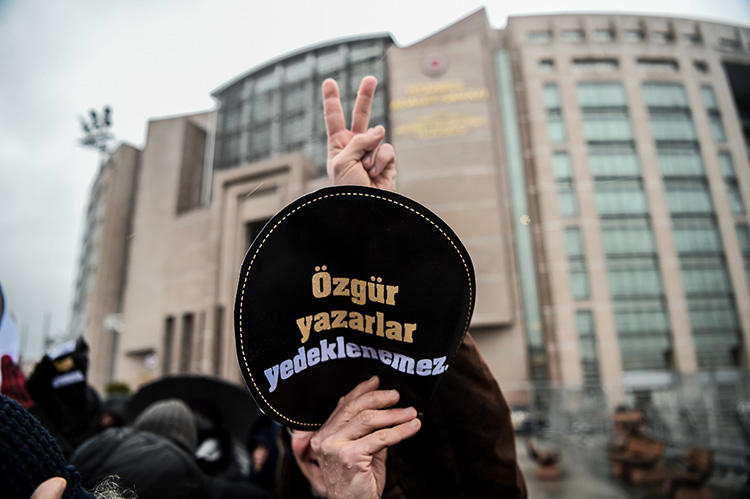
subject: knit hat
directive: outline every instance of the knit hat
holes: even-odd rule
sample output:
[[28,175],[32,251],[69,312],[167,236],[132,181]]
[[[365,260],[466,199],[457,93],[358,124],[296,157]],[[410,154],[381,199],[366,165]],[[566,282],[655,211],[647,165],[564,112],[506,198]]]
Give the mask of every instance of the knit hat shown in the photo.
[[145,409],[136,419],[133,425],[136,429],[151,432],[167,439],[181,447],[192,455],[195,451],[197,444],[197,430],[194,415],[185,403],[178,399],[166,399],[152,404]]
[[43,428],[41,424],[20,405],[6,396],[0,395],[0,489],[3,497],[11,497],[28,498],[41,483],[52,477],[63,477],[68,483],[63,495],[63,499],[94,499],[92,495],[82,488],[80,475],[73,466],[67,464],[55,439]]

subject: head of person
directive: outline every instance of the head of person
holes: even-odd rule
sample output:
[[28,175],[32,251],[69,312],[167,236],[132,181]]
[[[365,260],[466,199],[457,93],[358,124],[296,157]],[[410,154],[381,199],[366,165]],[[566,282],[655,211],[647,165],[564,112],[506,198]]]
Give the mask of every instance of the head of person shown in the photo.
[[167,399],[150,404],[134,421],[133,427],[139,430],[153,433],[167,439],[192,455],[196,451],[197,439],[197,430],[194,416],[189,407],[182,401],[178,399]]

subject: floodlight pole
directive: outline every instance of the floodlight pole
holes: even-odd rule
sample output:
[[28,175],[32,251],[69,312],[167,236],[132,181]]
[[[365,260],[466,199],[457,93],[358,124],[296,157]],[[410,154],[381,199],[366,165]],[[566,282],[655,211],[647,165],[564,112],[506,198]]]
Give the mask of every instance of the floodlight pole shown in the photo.
[[84,147],[97,149],[100,153],[101,159],[101,164],[105,162],[112,151],[109,145],[114,141],[114,136],[111,132],[112,122],[112,112],[110,106],[105,106],[99,115],[93,108],[89,112],[89,119],[80,118],[80,123],[84,136],[79,140],[79,144]]

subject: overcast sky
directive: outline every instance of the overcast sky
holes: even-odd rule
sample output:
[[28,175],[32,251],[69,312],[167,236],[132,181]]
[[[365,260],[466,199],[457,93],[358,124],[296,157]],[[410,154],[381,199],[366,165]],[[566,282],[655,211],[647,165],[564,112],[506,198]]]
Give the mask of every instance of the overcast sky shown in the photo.
[[[504,27],[508,15],[568,11],[601,12],[601,0],[526,0],[443,2],[432,0],[384,0],[368,2],[330,0],[273,2],[204,0],[82,0],[78,1],[0,0],[0,278],[8,305],[26,339],[21,341],[31,357],[39,355],[45,314],[49,314],[51,334],[63,334],[69,320],[85,203],[99,160],[96,153],[76,146],[80,133],[78,116],[108,104],[114,109],[114,131],[118,140],[142,146],[148,118],[212,109],[211,90],[270,58],[312,44],[344,36],[390,31],[401,46],[414,43],[485,4],[493,27]],[[631,0],[617,11],[656,13],[750,24],[750,0]]]

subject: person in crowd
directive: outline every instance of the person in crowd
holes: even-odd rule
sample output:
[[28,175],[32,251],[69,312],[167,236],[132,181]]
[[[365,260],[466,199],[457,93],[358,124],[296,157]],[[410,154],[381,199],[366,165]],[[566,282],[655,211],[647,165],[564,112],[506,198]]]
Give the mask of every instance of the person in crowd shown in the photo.
[[[322,427],[314,432],[291,431],[282,438],[284,452],[277,482],[277,497],[365,498],[388,497],[497,497],[526,498],[525,483],[516,459],[514,437],[508,405],[470,335],[467,334],[448,370],[439,382],[428,409],[418,418],[415,408],[395,408],[400,394],[395,390],[379,390],[379,381],[376,377],[361,383],[342,399]],[[334,185],[353,184],[391,190],[396,188],[396,158],[392,145],[382,143],[385,133],[383,126],[369,127],[370,110],[377,83],[374,77],[365,77],[361,83],[353,110],[351,126],[347,128],[336,82],[328,78],[322,85],[325,121],[328,137],[328,175]]]
[[194,455],[197,443],[197,430],[194,415],[183,401],[176,399],[167,399],[153,403],[138,416],[131,427],[110,428],[83,443],[73,454],[71,461],[80,471],[84,486],[91,487],[111,475],[118,475],[121,487],[134,490],[140,499],[159,498],[258,498],[267,497],[264,492],[246,483],[230,482],[208,476],[199,468]]
[[253,424],[248,433],[247,444],[247,448],[250,458],[250,467],[249,480],[256,485],[272,492],[274,484],[279,452],[277,441],[277,436],[279,425],[266,415],[260,415]]
[[15,400],[27,409],[34,403],[26,388],[26,378],[20,367],[15,363],[10,355],[4,354],[0,360],[0,366],[2,370],[0,393],[1,393]]
[[56,439],[66,457],[70,456],[75,448],[82,442],[99,431],[101,403],[98,394],[87,382],[88,358],[89,348],[83,337],[51,349],[36,365],[27,382],[27,389],[33,400],[33,405],[28,409]]

